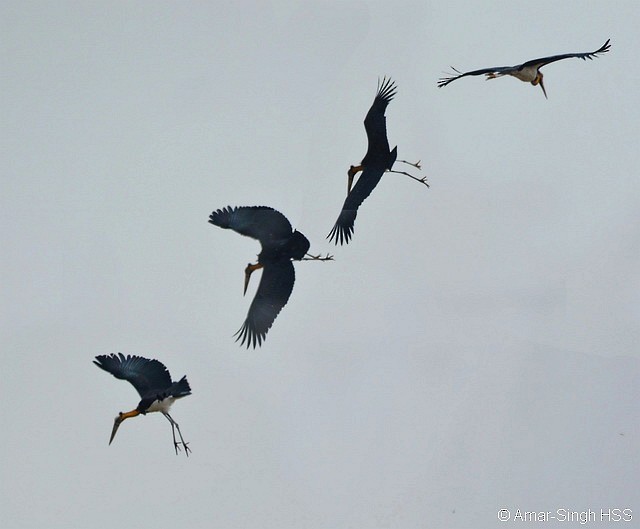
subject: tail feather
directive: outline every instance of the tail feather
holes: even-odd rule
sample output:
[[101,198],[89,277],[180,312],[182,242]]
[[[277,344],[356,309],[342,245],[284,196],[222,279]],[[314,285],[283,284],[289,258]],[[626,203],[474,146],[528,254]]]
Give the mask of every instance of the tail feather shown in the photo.
[[191,394],[191,389],[185,374],[178,382],[174,382],[170,388],[170,392],[172,396],[177,398],[186,396]]

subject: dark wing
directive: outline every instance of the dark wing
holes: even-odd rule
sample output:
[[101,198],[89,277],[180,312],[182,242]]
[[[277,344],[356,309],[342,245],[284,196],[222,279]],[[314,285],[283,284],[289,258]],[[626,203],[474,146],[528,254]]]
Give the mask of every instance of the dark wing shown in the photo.
[[289,260],[282,260],[275,263],[264,265],[258,289],[249,309],[247,317],[242,327],[236,334],[242,345],[246,342],[247,348],[260,346],[270,328],[281,310],[286,304],[292,291],[295,280],[295,273],[293,263]]
[[502,67],[496,67],[481,69],[462,73],[452,67],[451,68],[460,75],[454,75],[447,77],[439,78],[436,85],[440,88],[445,86],[457,79],[467,76],[474,76],[490,74],[506,74],[510,72],[515,71],[520,67],[518,66],[506,66]]
[[389,146],[387,137],[385,111],[389,103],[395,95],[397,89],[394,83],[391,79],[383,78],[382,82],[379,86],[375,99],[364,120],[364,124],[368,139],[368,145],[367,156],[376,153],[383,153],[385,156],[389,151]]
[[542,58],[530,60],[520,65],[515,66],[487,68],[463,73],[453,68],[459,75],[454,75],[439,79],[437,83],[439,88],[445,86],[455,80],[467,76],[473,76],[491,74],[507,74],[528,67],[534,66],[538,68],[553,62],[569,58],[579,58],[584,60],[588,59],[591,60],[600,54],[608,52],[610,48],[609,39],[597,50],[592,52],[563,54]]
[[117,378],[129,381],[135,388],[142,398],[151,390],[163,390],[169,388],[172,384],[171,377],[165,366],[157,360],[153,359],[148,359],[133,355],[127,355],[126,357],[122,353],[96,356],[93,364],[110,373]]
[[347,244],[351,239],[354,229],[354,224],[358,209],[364,200],[368,197],[379,182],[384,172],[384,169],[365,167],[359,178],[349,194],[346,198],[338,218],[333,228],[327,238],[336,244]]
[[597,50],[592,52],[580,53],[573,53],[556,55],[548,57],[531,60],[524,63],[518,68],[520,69],[531,66],[536,66],[539,68],[550,63],[569,58],[579,58],[586,61],[587,59],[592,60],[598,57],[598,54],[606,53],[610,48],[609,39]]
[[285,216],[272,208],[263,206],[238,207],[232,208],[230,206],[213,212],[209,218],[209,223],[227,229],[231,229],[240,234],[259,240],[263,246],[274,240],[290,238],[292,231],[291,225]]

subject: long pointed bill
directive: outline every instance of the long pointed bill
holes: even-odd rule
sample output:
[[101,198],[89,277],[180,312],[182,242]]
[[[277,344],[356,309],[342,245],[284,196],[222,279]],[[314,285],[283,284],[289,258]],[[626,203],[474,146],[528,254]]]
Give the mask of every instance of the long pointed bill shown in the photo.
[[354,176],[359,172],[363,170],[362,164],[358,166],[350,166],[350,167],[348,171],[348,194],[351,192]]
[[245,269],[245,273],[244,290],[243,295],[246,295],[246,293],[249,283],[252,272],[258,269],[263,268],[263,265],[259,263],[255,264],[248,264],[246,268]]
[[543,82],[543,80],[542,75],[539,80],[539,84],[543,92],[546,99],[548,99],[545,88]]
[[118,416],[115,418],[111,436],[109,441],[109,445],[111,444],[121,423],[128,418],[135,417],[141,413],[137,410],[133,410],[125,413],[120,412]]

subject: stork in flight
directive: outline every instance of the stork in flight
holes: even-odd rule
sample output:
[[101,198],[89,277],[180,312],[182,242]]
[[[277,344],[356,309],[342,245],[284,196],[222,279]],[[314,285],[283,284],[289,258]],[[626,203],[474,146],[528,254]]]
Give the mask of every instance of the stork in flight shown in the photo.
[[494,67],[471,71],[463,73],[452,67],[452,69],[459,75],[453,75],[439,79],[437,83],[438,87],[441,88],[462,77],[469,76],[485,75],[487,80],[492,79],[506,75],[512,76],[524,82],[529,82],[534,86],[539,85],[547,99],[547,94],[543,82],[543,75],[540,69],[546,65],[561,60],[571,58],[579,58],[586,61],[587,59],[591,60],[610,50],[610,39],[608,39],[600,48],[592,52],[562,54],[531,60],[517,66]]
[[242,235],[256,239],[262,244],[257,264],[248,264],[245,270],[244,292],[246,293],[251,274],[256,270],[263,269],[262,275],[257,291],[249,309],[245,322],[237,334],[242,346],[246,341],[247,348],[261,345],[278,314],[286,304],[292,292],[295,280],[295,273],[292,260],[318,260],[322,261],[333,260],[332,256],[321,257],[308,254],[310,244],[307,238],[297,230],[293,230],[291,224],[283,214],[269,207],[263,206],[252,206],[248,207],[228,207],[211,212],[209,223],[225,229],[230,229]]
[[[185,375],[177,382],[173,382],[167,368],[158,360],[132,355],[119,354],[101,355],[95,357],[94,364],[117,378],[129,381],[139,393],[141,399],[138,405],[134,410],[127,412],[120,412],[115,418],[109,444],[111,444],[121,423],[126,419],[153,412],[161,412],[171,424],[173,437],[174,448],[177,455],[181,444],[187,456],[191,450],[183,439],[179,426],[168,413],[169,409],[174,401],[191,394],[191,389]],[[179,431],[180,443],[176,439],[175,430]]]
[[[395,95],[397,89],[395,84],[391,79],[383,78],[382,83],[378,82],[378,91],[364,121],[364,125],[367,136],[368,146],[366,154],[359,165],[350,167],[348,171],[348,193],[336,223],[327,238],[334,241],[336,245],[348,243],[352,237],[357,210],[364,200],[368,197],[379,182],[385,172],[391,172],[405,175],[429,187],[425,177],[418,178],[406,172],[391,170],[396,161],[413,166],[420,170],[420,161],[413,163],[402,160],[397,160],[397,146],[390,150],[387,136],[385,111],[389,103]],[[358,172],[362,172],[355,185],[352,187],[354,177]]]

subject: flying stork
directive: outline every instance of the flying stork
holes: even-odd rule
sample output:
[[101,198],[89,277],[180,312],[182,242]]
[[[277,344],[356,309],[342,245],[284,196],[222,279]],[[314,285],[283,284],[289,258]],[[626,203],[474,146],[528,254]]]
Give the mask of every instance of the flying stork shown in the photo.
[[[115,418],[109,444],[111,444],[121,423],[126,419],[153,412],[161,412],[171,424],[173,437],[174,448],[177,455],[181,444],[187,456],[191,450],[183,439],[179,426],[168,413],[170,408],[174,401],[191,394],[191,389],[185,375],[177,382],[172,382],[171,377],[167,369],[160,361],[132,355],[119,354],[102,355],[96,356],[93,363],[117,378],[129,381],[135,388],[142,399],[134,410],[125,413],[121,412]],[[179,431],[180,443],[176,439],[175,430]]]
[[[385,77],[382,82],[378,81],[378,88],[377,93],[364,121],[364,125],[368,141],[368,148],[365,156],[359,165],[350,167],[348,171],[348,193],[338,218],[327,238],[338,244],[347,244],[352,237],[357,210],[362,203],[370,194],[377,185],[385,172],[403,174],[429,187],[425,177],[418,178],[406,172],[391,170],[396,161],[413,166],[420,170],[420,161],[413,163],[402,160],[397,160],[397,146],[390,150],[387,136],[385,111],[389,103],[395,95],[397,89],[395,84],[392,80]],[[362,172],[355,185],[352,190],[353,179],[358,172]]]
[[245,270],[244,293],[246,293],[251,274],[256,270],[263,269],[262,275],[257,291],[249,309],[245,322],[236,334],[242,345],[246,344],[247,348],[261,346],[268,332],[280,311],[286,304],[292,292],[295,280],[295,273],[292,260],[318,260],[322,261],[333,260],[332,256],[321,257],[308,254],[310,244],[307,238],[297,230],[292,230],[291,224],[283,214],[270,207],[262,206],[234,207],[229,206],[212,212],[209,218],[209,223],[225,229],[230,229],[242,235],[256,239],[262,244],[257,264],[248,264]]
[[548,57],[531,60],[517,66],[494,67],[471,71],[463,73],[452,67],[452,69],[459,75],[453,75],[439,79],[437,83],[438,87],[441,88],[462,77],[469,76],[485,75],[487,80],[492,79],[506,75],[512,76],[524,82],[529,82],[534,86],[539,85],[547,99],[547,94],[543,82],[543,75],[540,69],[546,65],[561,60],[571,58],[579,58],[586,61],[587,59],[591,60],[610,50],[610,39],[608,39],[600,48],[592,52],[560,54]]

